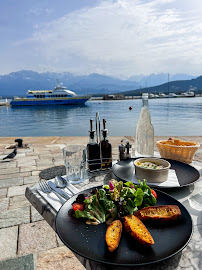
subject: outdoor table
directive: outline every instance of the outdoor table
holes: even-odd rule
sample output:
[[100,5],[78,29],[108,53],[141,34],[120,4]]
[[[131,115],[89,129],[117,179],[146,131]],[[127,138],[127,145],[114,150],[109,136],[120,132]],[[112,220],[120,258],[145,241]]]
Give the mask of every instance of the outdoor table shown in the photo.
[[[167,193],[176,199],[184,205],[190,214],[192,218],[193,222],[193,234],[191,239],[187,246],[180,252],[174,256],[168,259],[161,262],[149,265],[135,267],[135,269],[157,269],[155,270],[166,269],[190,270],[193,269],[202,269],[202,176],[195,184],[184,187],[163,189],[163,191]],[[38,184],[31,187],[27,187],[25,195],[30,202],[44,218],[52,228],[56,231],[55,222],[57,213],[53,207],[37,192]],[[80,191],[108,183],[109,180],[113,178],[116,179],[116,177],[110,169],[106,171],[96,173],[96,175],[87,179],[83,182],[79,184],[75,185]],[[129,267],[125,268],[116,266],[102,265],[84,258],[75,254],[75,255],[84,266],[88,270],[123,269],[134,269]],[[202,163],[197,162],[193,162],[192,165],[196,167],[202,175]],[[177,234],[176,236],[176,242],[177,240]]]

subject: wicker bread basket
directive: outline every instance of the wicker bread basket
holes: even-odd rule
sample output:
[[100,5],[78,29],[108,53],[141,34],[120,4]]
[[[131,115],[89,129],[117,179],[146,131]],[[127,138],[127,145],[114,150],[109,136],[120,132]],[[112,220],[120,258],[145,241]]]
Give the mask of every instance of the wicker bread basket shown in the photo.
[[196,142],[188,142],[172,139],[167,139],[169,140],[165,140],[157,141],[156,144],[160,153],[161,157],[164,158],[171,159],[186,163],[191,163],[195,154],[197,150],[200,146],[200,144]]

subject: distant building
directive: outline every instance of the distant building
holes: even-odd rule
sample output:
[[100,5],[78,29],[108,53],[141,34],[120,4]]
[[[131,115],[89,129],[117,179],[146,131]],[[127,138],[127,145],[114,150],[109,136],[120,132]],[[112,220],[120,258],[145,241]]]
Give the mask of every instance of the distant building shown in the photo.
[[103,100],[120,100],[125,99],[125,96],[123,95],[109,95],[105,94],[103,98]]

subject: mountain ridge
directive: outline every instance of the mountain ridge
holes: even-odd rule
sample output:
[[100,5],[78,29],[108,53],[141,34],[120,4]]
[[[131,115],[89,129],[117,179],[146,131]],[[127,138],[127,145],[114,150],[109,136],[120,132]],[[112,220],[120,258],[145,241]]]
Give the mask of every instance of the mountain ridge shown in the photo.
[[[145,75],[137,75],[132,76],[127,79],[120,79],[115,77],[94,73],[87,75],[76,75],[72,73],[68,72],[57,73],[55,72],[47,72],[39,73],[35,71],[29,70],[23,70],[14,72],[4,75],[0,75],[0,96],[4,97],[21,96],[25,96],[28,89],[29,90],[44,90],[53,89],[56,84],[57,79],[62,83],[69,89],[76,92],[79,95],[99,95],[121,93],[129,92],[137,90],[141,88],[146,85],[152,87],[159,84],[163,81],[165,83],[168,79],[168,74],[164,73]],[[195,76],[184,74],[173,74],[177,78],[195,78]],[[136,76],[137,81],[134,81],[135,76]]]
[[173,93],[179,94],[183,92],[189,91],[193,91],[197,93],[202,93],[202,76],[197,77],[197,78],[189,80],[181,80],[168,82],[160,85],[138,89],[127,91],[117,93],[117,94],[121,94],[126,96],[130,96],[139,95],[144,92],[153,93],[157,93],[157,94],[161,92],[166,94]]

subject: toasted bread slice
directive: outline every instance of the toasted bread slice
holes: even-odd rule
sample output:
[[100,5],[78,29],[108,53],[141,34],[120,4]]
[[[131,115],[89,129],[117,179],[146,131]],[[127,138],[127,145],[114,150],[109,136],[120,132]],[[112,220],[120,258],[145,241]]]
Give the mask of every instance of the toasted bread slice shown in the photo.
[[176,205],[163,205],[161,206],[152,206],[144,208],[136,212],[135,215],[137,217],[141,220],[143,220],[143,221],[148,219],[157,220],[167,221],[170,220],[174,220],[179,216],[181,215],[181,212],[178,206]]
[[133,215],[129,215],[129,216],[124,217],[124,226],[126,230],[131,236],[142,244],[145,245],[150,246],[154,244],[154,241],[150,233],[147,229],[145,225],[143,224],[141,220]]
[[118,247],[120,241],[122,230],[122,224],[120,220],[114,220],[108,227],[106,233],[105,238],[109,251],[112,252]]

